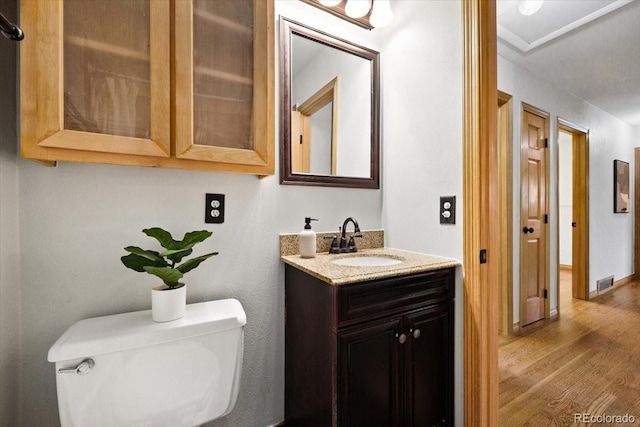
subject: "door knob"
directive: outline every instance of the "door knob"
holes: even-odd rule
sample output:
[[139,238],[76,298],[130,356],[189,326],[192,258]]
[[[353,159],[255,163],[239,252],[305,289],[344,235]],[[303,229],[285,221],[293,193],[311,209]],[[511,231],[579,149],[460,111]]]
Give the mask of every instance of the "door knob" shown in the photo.
[[576,222],[572,222],[571,225],[574,229],[575,228],[577,227],[577,223]]
[[524,228],[523,226],[523,233],[525,234],[529,233],[533,233],[534,232],[534,228],[529,228],[525,226]]
[[413,335],[414,339],[418,339],[420,337],[421,333],[422,332],[418,329],[416,329],[413,331]]
[[400,344],[404,344],[406,341],[406,336],[404,333],[399,336],[399,342]]

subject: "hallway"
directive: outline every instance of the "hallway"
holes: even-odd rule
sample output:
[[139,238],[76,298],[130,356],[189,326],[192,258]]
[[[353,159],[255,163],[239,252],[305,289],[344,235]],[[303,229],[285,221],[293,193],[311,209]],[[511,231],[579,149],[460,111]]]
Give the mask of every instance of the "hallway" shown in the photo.
[[576,422],[575,414],[589,414],[593,416],[627,416],[634,418],[632,422],[624,423],[608,422],[595,425],[640,425],[640,282],[634,282],[617,288],[590,302],[571,299],[571,272],[561,269],[560,304],[560,321],[542,321],[523,335],[510,337],[499,335],[499,354],[500,426],[548,426],[589,425]]

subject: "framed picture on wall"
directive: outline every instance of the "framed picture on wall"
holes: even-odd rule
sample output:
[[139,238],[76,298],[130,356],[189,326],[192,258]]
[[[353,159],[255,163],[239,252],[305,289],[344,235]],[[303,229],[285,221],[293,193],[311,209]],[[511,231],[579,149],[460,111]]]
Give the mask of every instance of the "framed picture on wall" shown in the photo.
[[629,163],[619,160],[614,160],[614,213],[629,213]]

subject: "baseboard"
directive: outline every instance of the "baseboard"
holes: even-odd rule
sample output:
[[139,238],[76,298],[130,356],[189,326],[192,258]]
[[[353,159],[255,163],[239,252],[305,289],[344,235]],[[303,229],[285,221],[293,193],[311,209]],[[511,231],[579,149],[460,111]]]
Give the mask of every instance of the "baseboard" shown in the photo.
[[620,286],[633,282],[635,279],[635,274],[633,274],[623,278],[616,281],[614,281],[614,286]]
[[512,331],[514,335],[515,334],[519,334],[520,332],[520,322],[518,321],[516,322],[514,322]]
[[597,295],[598,297],[608,293],[612,291],[615,287],[615,282],[614,285],[611,286],[607,288],[597,292]]
[[559,268],[562,270],[566,270],[571,271],[572,269],[572,265],[560,264],[559,263]]
[[606,294],[615,289],[633,282],[636,278],[635,274],[633,274],[620,279],[613,282],[613,285],[601,291],[594,290],[589,293],[589,300],[600,296]]
[[552,319],[557,319],[558,317],[558,311],[557,307],[551,308],[549,318]]

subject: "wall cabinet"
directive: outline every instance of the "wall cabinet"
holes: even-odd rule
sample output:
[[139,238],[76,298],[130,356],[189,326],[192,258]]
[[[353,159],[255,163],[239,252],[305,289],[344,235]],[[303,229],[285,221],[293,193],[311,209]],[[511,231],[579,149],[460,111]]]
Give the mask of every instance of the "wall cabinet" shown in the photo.
[[287,264],[285,268],[286,316],[285,340],[285,413],[287,426],[381,426],[453,426],[453,327],[454,269],[450,268],[406,276],[338,286],[332,286]]
[[21,26],[27,35],[21,45],[21,150],[23,157],[51,163],[59,160],[251,173],[262,175],[274,174],[273,66],[273,0],[127,0],[116,2],[108,0],[21,0]]

